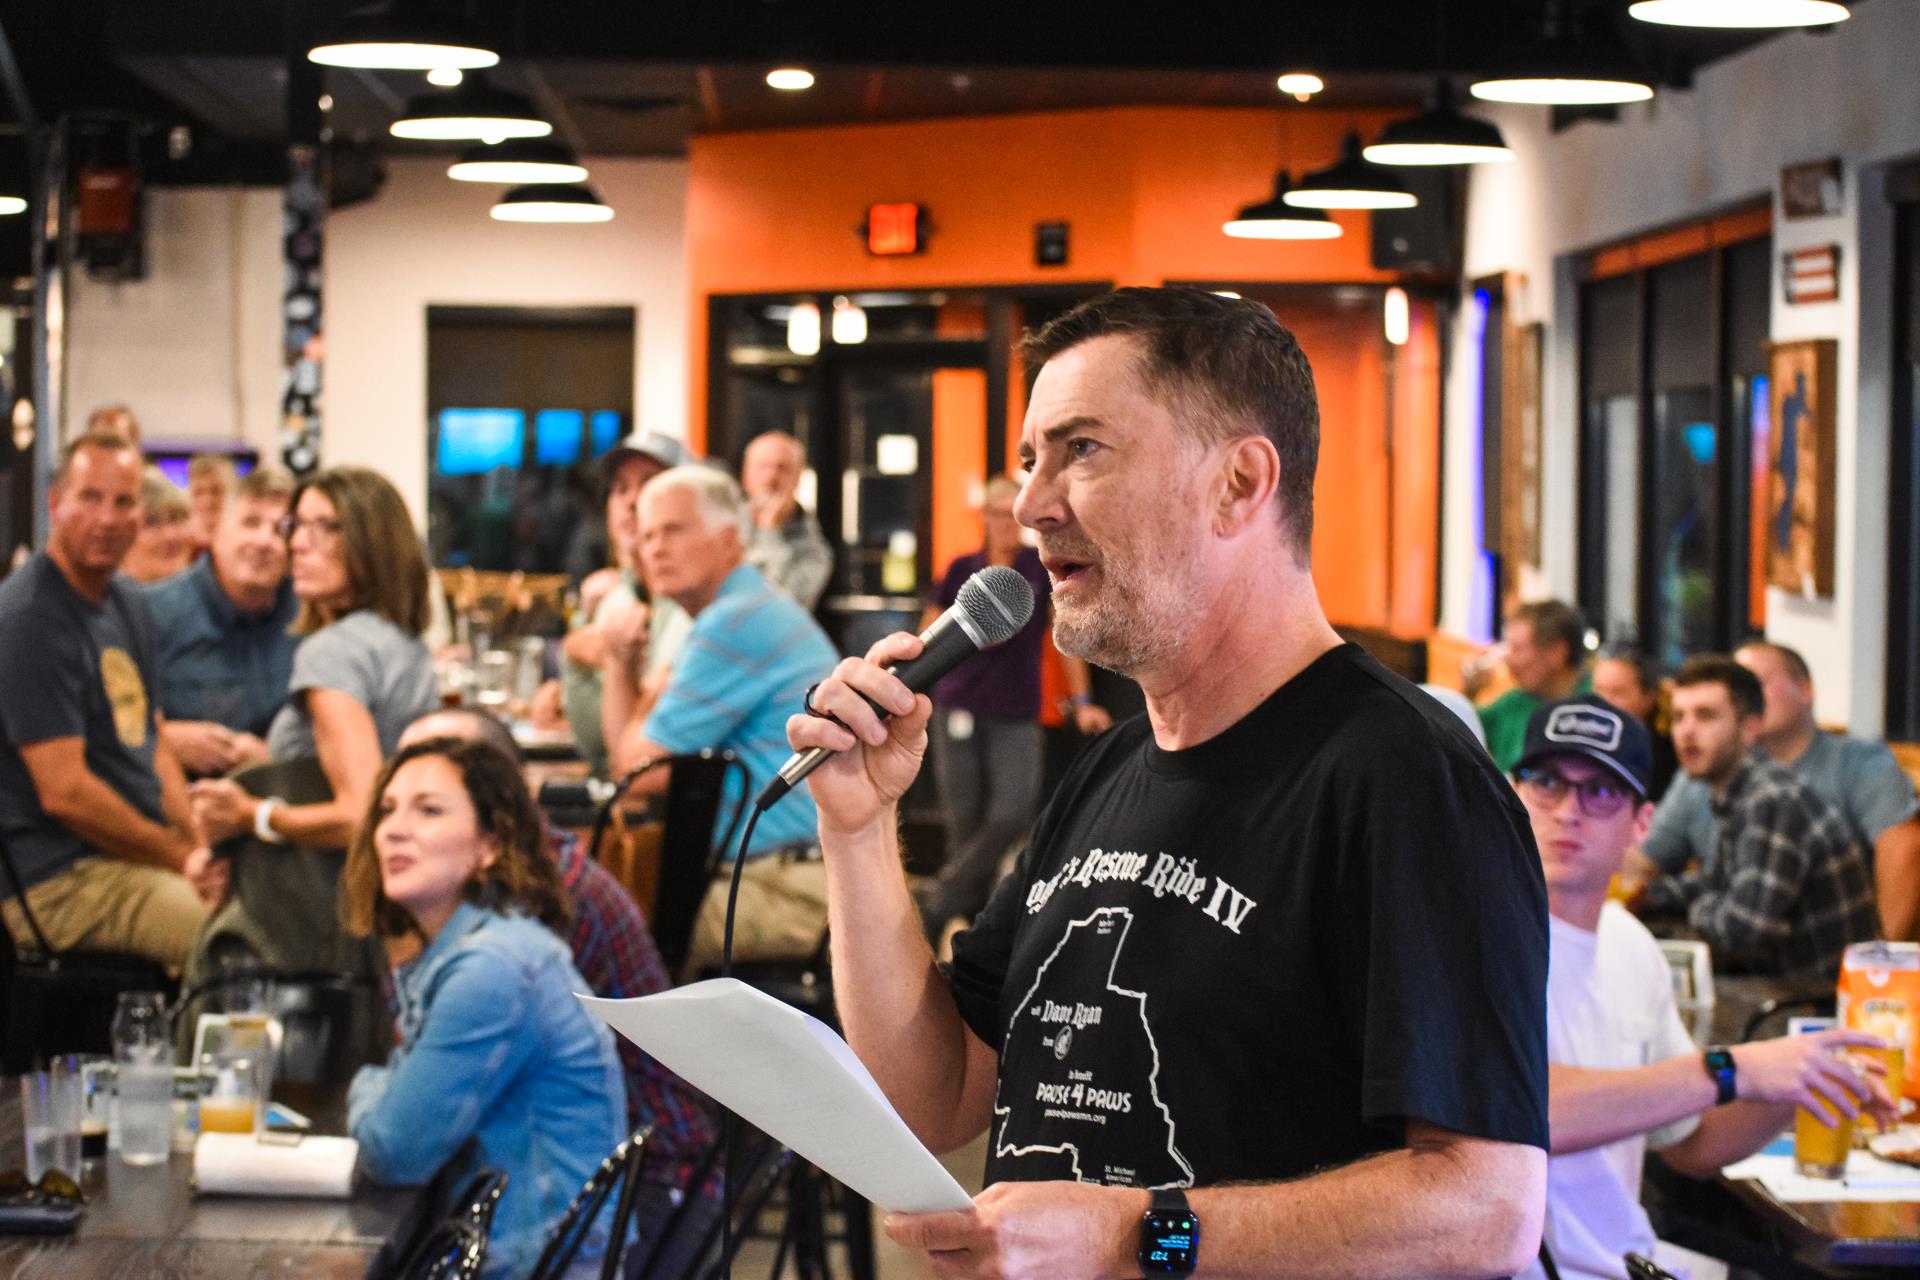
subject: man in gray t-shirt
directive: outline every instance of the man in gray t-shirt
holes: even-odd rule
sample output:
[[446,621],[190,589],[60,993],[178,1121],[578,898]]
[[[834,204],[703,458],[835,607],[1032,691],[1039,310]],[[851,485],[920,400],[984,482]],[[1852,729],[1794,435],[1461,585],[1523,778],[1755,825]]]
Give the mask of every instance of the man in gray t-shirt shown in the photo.
[[[1736,651],[1736,659],[1760,679],[1766,703],[1759,749],[1790,768],[1839,812],[1871,859],[1883,933],[1890,939],[1913,939],[1920,935],[1920,795],[1883,743],[1819,729],[1813,717],[1813,688],[1810,670],[1796,651],[1770,642],[1753,642]],[[1642,852],[1669,873],[1706,856],[1718,835],[1707,788],[1694,778],[1678,777],[1657,808]]]

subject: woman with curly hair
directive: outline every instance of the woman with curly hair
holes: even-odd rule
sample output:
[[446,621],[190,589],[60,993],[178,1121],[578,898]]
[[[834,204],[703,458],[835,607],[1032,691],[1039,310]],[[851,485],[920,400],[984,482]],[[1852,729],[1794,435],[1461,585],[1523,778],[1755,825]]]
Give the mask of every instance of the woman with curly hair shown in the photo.
[[488,745],[439,737],[407,747],[386,766],[373,790],[375,798],[347,855],[340,898],[342,925],[354,936],[415,937],[423,949],[395,971],[399,1044],[385,1066],[362,1068],[349,1092],[349,1131],[360,1144],[361,1170],[378,1182],[424,1184],[471,1140],[472,1166],[504,1170],[509,1180],[495,1216],[485,1275],[524,1275],[579,1188],[624,1135],[625,1094],[611,1035],[573,996],[587,990],[560,935],[569,913],[533,800],[512,763]]

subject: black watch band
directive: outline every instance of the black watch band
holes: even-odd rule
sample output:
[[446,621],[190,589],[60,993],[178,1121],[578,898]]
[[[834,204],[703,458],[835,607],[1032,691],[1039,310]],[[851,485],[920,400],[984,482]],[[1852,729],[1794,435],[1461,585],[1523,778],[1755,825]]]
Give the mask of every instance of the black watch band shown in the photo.
[[1730,1048],[1726,1046],[1710,1046],[1704,1052],[1704,1062],[1708,1073],[1715,1082],[1717,1090],[1717,1105],[1724,1105],[1737,1099],[1737,1077],[1736,1068]]
[[1179,1188],[1165,1188],[1152,1191],[1149,1210],[1143,1215],[1137,1260],[1147,1276],[1191,1274],[1197,1265],[1200,1222],[1190,1207],[1185,1191]]

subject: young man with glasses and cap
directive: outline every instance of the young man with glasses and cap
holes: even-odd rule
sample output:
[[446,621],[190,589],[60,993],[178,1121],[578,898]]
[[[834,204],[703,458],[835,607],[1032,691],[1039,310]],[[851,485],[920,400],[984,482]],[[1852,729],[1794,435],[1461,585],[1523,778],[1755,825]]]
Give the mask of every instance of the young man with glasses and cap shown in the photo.
[[[1549,704],[1531,716],[1515,777],[1538,847],[1547,889],[1550,939],[1547,1015],[1550,1139],[1545,1247],[1561,1277],[1624,1278],[1624,1253],[1653,1254],[1657,1243],[1639,1195],[1643,1157],[1650,1148],[1678,1173],[1703,1178],[1767,1145],[1791,1121],[1796,1104],[1823,1115],[1860,1113],[1847,1086],[1859,1089],[1859,1064],[1834,1055],[1835,1047],[1878,1044],[1863,1032],[1837,1031],[1699,1050],[1678,1018],[1666,961],[1649,931],[1606,894],[1627,852],[1644,838],[1651,816],[1652,746],[1639,719],[1590,694]],[[1892,1103],[1877,1078],[1868,1109],[1887,1116]]]

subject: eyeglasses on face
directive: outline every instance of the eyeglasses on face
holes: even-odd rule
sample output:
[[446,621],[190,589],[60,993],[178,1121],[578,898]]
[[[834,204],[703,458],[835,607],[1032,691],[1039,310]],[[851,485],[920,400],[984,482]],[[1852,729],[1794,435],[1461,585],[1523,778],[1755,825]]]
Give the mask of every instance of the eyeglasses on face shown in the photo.
[[297,533],[304,530],[317,538],[330,540],[339,537],[343,527],[338,519],[331,517],[301,517],[290,515],[279,520],[275,527],[281,536],[290,540]]
[[1544,768],[1524,768],[1517,773],[1524,795],[1546,807],[1557,806],[1569,791],[1576,793],[1581,810],[1590,817],[1603,818],[1617,814],[1636,798],[1636,793],[1622,781],[1607,776],[1594,776],[1577,782],[1558,771]]

